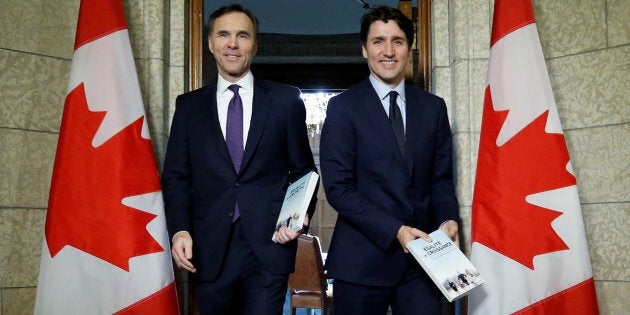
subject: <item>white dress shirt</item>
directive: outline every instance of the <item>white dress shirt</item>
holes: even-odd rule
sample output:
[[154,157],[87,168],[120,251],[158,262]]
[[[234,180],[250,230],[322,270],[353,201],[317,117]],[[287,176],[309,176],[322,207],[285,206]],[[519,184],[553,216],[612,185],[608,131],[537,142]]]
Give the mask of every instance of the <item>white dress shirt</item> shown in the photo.
[[216,95],[218,116],[222,132],[225,140],[226,134],[226,128],[228,105],[234,94],[228,87],[233,84],[237,84],[240,86],[238,91],[242,101],[243,107],[243,145],[245,148],[252,114],[253,94],[253,83],[254,79],[250,70],[247,74],[235,83],[232,83],[224,79],[219,74],[218,78]]
[[[383,107],[389,118],[389,94],[392,90],[389,86],[382,82],[378,80],[372,75],[370,75],[369,78],[372,85],[380,99]],[[404,86],[405,80],[402,80],[393,90],[398,93],[398,98],[397,96],[396,102],[400,110],[403,122],[403,127],[406,132],[406,99],[405,90]]]

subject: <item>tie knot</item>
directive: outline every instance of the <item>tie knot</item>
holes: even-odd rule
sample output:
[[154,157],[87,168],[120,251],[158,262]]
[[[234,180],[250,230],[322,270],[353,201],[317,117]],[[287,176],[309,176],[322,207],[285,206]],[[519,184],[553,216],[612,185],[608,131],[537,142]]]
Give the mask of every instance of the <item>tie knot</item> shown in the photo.
[[238,84],[233,84],[228,87],[228,89],[235,93],[235,94],[239,92],[238,91],[240,87]]
[[392,92],[389,92],[389,107],[396,106],[396,97],[398,96],[398,92],[394,91],[390,91]]
[[392,104],[396,104],[396,99],[398,94],[397,92],[392,90],[389,94],[389,97],[390,105]]

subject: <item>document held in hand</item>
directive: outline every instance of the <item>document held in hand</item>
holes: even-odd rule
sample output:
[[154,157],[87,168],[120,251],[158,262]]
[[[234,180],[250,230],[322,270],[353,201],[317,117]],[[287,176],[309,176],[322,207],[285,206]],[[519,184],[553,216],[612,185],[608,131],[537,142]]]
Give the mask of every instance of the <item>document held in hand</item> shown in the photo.
[[406,247],[424,269],[441,291],[450,303],[451,302],[466,295],[473,289],[479,286],[485,281],[471,262],[450,238],[442,230],[437,230],[429,234],[433,242],[427,242],[420,238],[408,243]]
[[[282,226],[286,226],[291,230],[295,232],[302,230],[305,217],[319,179],[319,175],[315,172],[311,171],[290,185],[287,189],[280,213],[277,222],[275,231],[278,231]],[[277,242],[273,236],[272,236],[272,241]]]

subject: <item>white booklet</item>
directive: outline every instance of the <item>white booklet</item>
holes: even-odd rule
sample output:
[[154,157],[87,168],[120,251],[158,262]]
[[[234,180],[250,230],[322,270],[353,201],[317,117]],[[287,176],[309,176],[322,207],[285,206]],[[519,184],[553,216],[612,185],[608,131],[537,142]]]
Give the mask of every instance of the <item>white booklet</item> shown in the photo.
[[484,279],[470,261],[451,239],[440,229],[429,234],[433,242],[427,242],[420,238],[408,243],[407,248],[435,283],[450,303],[451,302],[468,294],[470,290],[474,289],[484,283]]
[[[278,231],[282,226],[286,226],[291,230],[295,232],[302,230],[305,217],[319,179],[319,175],[315,172],[311,171],[290,185],[287,189],[280,213],[277,222],[275,231]],[[272,241],[277,242],[273,236],[272,236]]]

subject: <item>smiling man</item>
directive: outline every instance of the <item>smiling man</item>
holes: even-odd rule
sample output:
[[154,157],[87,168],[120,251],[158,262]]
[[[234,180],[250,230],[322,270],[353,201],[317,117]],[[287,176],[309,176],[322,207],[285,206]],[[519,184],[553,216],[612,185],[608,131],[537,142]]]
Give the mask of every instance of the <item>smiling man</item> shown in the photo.
[[328,201],[339,214],[326,261],[327,272],[334,280],[334,307],[337,314],[366,314],[385,315],[390,305],[394,314],[440,314],[441,293],[407,250],[405,244],[417,238],[430,239],[427,234],[439,228],[452,238],[457,236],[460,221],[452,174],[452,140],[445,104],[442,99],[405,83],[404,70],[411,55],[413,36],[413,23],[398,10],[384,6],[371,9],[362,17],[360,33],[363,53],[370,71],[368,78],[330,100],[320,142],[320,159],[323,183]]
[[[249,67],[257,49],[258,19],[249,11],[236,3],[221,8],[211,14],[208,24],[208,46],[215,59],[218,71],[218,77],[206,87],[178,96],[163,168],[162,181],[168,229],[172,240],[172,255],[177,266],[191,272],[200,314],[281,314],[287,288],[288,275],[294,268],[297,233],[284,228],[275,233],[275,227],[287,186],[310,171],[316,171],[308,140],[305,119],[305,108],[298,89],[253,77]],[[313,214],[314,207],[310,207],[307,219]],[[272,242],[272,234],[278,242]]]

